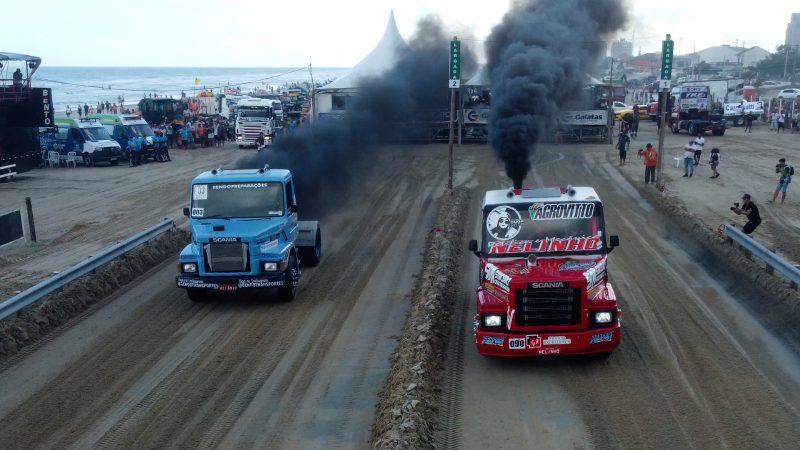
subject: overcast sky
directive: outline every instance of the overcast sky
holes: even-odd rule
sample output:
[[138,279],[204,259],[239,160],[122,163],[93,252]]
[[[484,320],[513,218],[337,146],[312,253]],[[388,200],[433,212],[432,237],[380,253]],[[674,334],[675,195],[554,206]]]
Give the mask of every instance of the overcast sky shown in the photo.
[[[317,67],[352,67],[371,50],[383,34],[390,12],[394,12],[399,31],[406,39],[412,35],[418,19],[429,13],[435,13],[462,38],[470,38],[479,46],[510,6],[508,0],[317,0],[279,2],[267,0],[173,0],[101,1],[25,0],[17,10],[28,14],[24,20],[14,20],[7,15],[0,28],[0,51],[30,54],[42,57],[44,64],[52,66],[170,66],[203,67],[300,67],[310,63]],[[793,0],[772,0],[764,2],[681,0],[658,1],[646,0],[627,0],[632,15],[628,29],[618,37],[634,38],[634,53],[658,50],[665,33],[670,33],[675,41],[675,52],[686,53],[719,44],[757,45],[771,52],[784,42],[786,29],[792,12],[800,12],[800,2]]]

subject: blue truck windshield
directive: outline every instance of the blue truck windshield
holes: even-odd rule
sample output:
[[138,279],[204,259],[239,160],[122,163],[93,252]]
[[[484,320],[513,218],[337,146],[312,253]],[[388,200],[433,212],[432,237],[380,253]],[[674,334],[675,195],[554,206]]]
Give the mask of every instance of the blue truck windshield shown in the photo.
[[538,254],[598,254],[603,247],[603,229],[602,204],[595,202],[539,202],[527,204],[495,205],[485,207],[483,232],[484,252],[489,257],[522,256],[533,253]]
[[218,217],[223,218],[256,218],[282,216],[284,207],[283,183],[277,182],[246,182],[244,183],[222,183],[196,184],[192,185],[191,217],[197,219]]

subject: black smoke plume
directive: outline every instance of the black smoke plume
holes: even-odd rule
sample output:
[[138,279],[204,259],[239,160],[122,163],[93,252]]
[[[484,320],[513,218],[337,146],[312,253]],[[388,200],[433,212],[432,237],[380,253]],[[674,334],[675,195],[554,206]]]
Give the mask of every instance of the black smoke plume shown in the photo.
[[[290,169],[293,173],[300,210],[320,215],[343,203],[347,190],[367,174],[383,146],[402,141],[405,125],[433,110],[445,110],[449,109],[448,72],[449,42],[453,35],[446,34],[439,19],[433,15],[420,20],[408,46],[399,50],[397,63],[380,76],[362,78],[357,81],[358,91],[352,102],[347,105],[348,113],[339,120],[315,121],[277,139],[269,150],[265,150],[240,164],[241,167],[256,168],[268,163],[270,167]],[[462,48],[462,73],[473,73],[476,69],[476,59],[468,48]]]
[[500,24],[493,29],[487,44],[489,76],[492,88],[492,105],[489,135],[490,143],[505,166],[506,172],[519,189],[530,168],[530,157],[546,131],[550,129],[560,109],[581,100],[588,72],[605,50],[605,40],[625,26],[627,16],[621,0],[526,0],[515,2]]

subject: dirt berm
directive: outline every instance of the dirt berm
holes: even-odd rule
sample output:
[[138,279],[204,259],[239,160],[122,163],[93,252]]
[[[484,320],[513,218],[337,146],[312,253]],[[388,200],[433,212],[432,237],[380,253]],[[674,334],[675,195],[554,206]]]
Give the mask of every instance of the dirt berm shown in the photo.
[[376,418],[372,429],[371,442],[373,448],[386,449],[415,448],[429,448],[433,446],[434,420],[440,397],[440,391],[437,381],[442,366],[453,305],[457,291],[459,259],[462,249],[464,226],[463,218],[468,204],[469,193],[464,190],[455,190],[452,196],[445,194],[441,201],[436,222],[427,239],[422,271],[413,290],[411,310],[404,327],[400,343],[391,358],[392,364],[386,384],[379,395]]
[[188,241],[188,233],[179,229],[174,229],[160,235],[149,242],[123,255],[23,309],[14,315],[0,322],[0,365],[24,348],[37,342],[74,317],[80,314],[118,289],[169,257],[173,257]]

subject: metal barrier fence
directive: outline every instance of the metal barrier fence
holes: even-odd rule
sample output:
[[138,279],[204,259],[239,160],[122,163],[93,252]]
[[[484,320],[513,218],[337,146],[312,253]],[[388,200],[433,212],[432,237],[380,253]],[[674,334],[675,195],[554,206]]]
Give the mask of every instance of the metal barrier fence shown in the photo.
[[792,288],[796,288],[800,283],[800,269],[799,269],[749,236],[745,234],[731,225],[724,225],[724,233],[729,242],[735,242],[748,252],[762,260],[766,265],[766,271],[771,274],[776,270],[788,279]]
[[164,221],[118,244],[103,250],[98,254],[14,296],[0,304],[0,320],[5,319],[25,307],[38,301],[49,294],[120,256],[153,239],[163,233],[176,227],[174,221],[165,218]]

